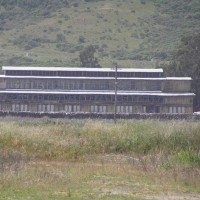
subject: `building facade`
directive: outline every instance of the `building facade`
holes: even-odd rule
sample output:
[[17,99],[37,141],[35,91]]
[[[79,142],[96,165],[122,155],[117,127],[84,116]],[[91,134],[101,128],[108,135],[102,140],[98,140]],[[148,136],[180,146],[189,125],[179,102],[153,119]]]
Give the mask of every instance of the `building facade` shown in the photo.
[[[25,112],[58,112],[75,113],[80,112],[103,113],[114,113],[115,91],[115,69],[105,68],[81,68],[37,67],[18,67],[2,66],[3,75],[0,75],[0,111]],[[191,78],[187,77],[163,77],[163,69],[133,69],[123,68],[117,70],[117,113],[175,113],[184,114],[193,112],[193,99],[194,95],[191,91]]]

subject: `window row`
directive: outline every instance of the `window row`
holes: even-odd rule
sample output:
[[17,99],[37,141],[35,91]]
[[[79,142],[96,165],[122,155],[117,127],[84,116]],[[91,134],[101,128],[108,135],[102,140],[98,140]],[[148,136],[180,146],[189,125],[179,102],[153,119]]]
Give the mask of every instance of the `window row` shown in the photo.
[[[81,106],[79,105],[64,105],[59,107],[59,110],[55,110],[55,105],[51,104],[41,104],[37,105],[37,112],[61,112],[72,113],[81,112]],[[26,104],[12,104],[11,107],[11,111],[14,112],[25,112],[32,111],[30,107]],[[108,111],[108,106],[102,105],[92,105],[88,108],[90,109],[86,112],[99,113],[107,113]],[[117,113],[133,113],[133,106],[117,106]]]
[[113,84],[106,81],[88,81],[82,82],[84,81],[66,80],[47,80],[49,81],[43,80],[21,80],[13,80],[9,79],[6,81],[6,85],[7,89],[53,89],[72,90],[108,90],[112,88],[113,88]]
[[[59,112],[74,113],[81,112],[102,113],[107,113],[114,112],[114,106],[102,105],[94,105],[86,106],[78,104],[59,104],[61,105],[55,104],[45,104],[41,103],[36,105],[32,105],[16,103],[12,103],[14,104],[11,104],[10,111],[17,112],[45,112],[49,113],[54,112]],[[130,105],[118,105],[116,108],[116,112],[119,113],[160,113],[160,107],[155,105],[147,106],[143,106],[141,111],[139,107]],[[170,106],[168,109],[168,113],[173,114],[185,114],[186,112],[186,107],[180,106]],[[4,109],[3,108],[1,103],[0,106],[0,110]]]
[[[52,101],[93,101],[110,102],[114,102],[115,98],[115,96],[113,95],[88,95],[82,94],[72,95],[70,94],[66,95],[56,94],[58,95],[39,94],[32,94],[34,95],[26,94],[11,94],[7,95],[7,100],[20,100],[39,101],[43,100]],[[164,100],[164,98],[159,96],[147,96],[149,95],[144,96],[140,96],[122,95],[118,95],[117,97],[117,101],[120,102],[139,102],[162,103]]]
[[[109,112],[108,111],[108,107],[103,105],[91,105],[90,110],[90,112],[103,113]],[[119,113],[133,113],[134,109],[133,110],[133,106],[117,106],[116,108],[116,112]]]
[[81,111],[80,106],[81,105],[65,105],[64,107],[64,111],[68,113],[75,112],[80,112]]
[[107,111],[107,106],[99,105],[101,106],[95,105],[91,105],[90,110],[92,112],[102,113],[106,113]]
[[117,106],[117,113],[133,113],[133,106]]
[[[114,81],[112,80],[107,81],[105,80],[75,80],[46,80],[36,79],[32,80],[16,79],[7,79],[6,84],[7,89],[52,89],[73,90],[114,90]],[[128,90],[147,91],[147,90],[154,91],[161,90],[161,81],[137,81],[129,80],[124,81],[120,80],[118,82],[118,89],[121,90]]]
[[29,105],[23,104],[12,104],[11,107],[11,111],[15,112],[24,111],[24,112],[29,111],[28,106]]
[[[7,70],[6,73],[6,75],[17,76],[51,76],[70,77],[115,77],[115,73],[113,69],[113,72],[109,72],[91,71],[35,71],[37,70],[31,71],[21,70],[17,71],[13,70]],[[119,77],[161,77],[162,75],[162,73],[152,72],[118,72],[117,75]]]
[[169,113],[172,114],[184,114],[185,112],[185,107],[180,107],[182,106],[176,107],[178,106],[171,106],[173,107],[169,107]]

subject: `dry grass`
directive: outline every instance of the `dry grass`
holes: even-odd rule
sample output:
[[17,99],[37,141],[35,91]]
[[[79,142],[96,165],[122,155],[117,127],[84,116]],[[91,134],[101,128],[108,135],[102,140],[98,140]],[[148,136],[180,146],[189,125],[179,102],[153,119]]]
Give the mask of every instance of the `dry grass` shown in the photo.
[[[139,121],[132,120],[128,121],[120,121],[116,126],[110,121],[86,120],[52,120],[47,118],[41,119],[9,118],[2,118],[0,124],[0,199],[92,199],[162,199],[164,193],[169,200],[177,197],[195,200],[199,198],[198,194],[200,186],[200,159],[197,153],[199,148],[200,132],[200,127],[199,123],[190,121]],[[188,194],[184,196],[184,191]]]

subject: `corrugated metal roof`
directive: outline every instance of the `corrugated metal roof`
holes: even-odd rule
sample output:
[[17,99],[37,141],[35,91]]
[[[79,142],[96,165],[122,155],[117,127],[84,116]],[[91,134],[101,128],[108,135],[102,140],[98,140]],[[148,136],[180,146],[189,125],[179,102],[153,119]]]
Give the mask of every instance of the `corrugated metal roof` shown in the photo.
[[[84,80],[86,79],[109,80],[115,79],[114,77],[69,77],[49,76],[14,76],[0,75],[0,78],[4,78],[17,79],[15,78],[24,79],[82,79],[80,80],[84,79]],[[122,77],[118,77],[117,79],[120,80],[182,80],[189,81],[193,79],[190,77],[173,77],[157,78],[146,78],[140,77],[142,78],[134,77],[126,77],[128,78]]]
[[[115,71],[115,68],[87,68],[69,67],[30,67],[22,66],[24,67],[12,66],[2,66],[2,70],[13,70],[17,71],[17,70],[34,71],[85,71],[102,72],[111,72]],[[155,72],[162,73],[163,71],[163,69],[149,69],[131,68],[118,68],[118,72]]]
[[[81,94],[79,95],[83,94],[90,95],[94,94],[99,95],[113,95],[116,93],[113,91],[79,91],[71,91],[73,90],[68,91],[64,91],[60,90],[61,91],[43,90],[2,90],[1,89],[0,94],[56,94]],[[153,92],[135,91],[119,91],[118,90],[117,95],[139,95],[158,96],[195,96],[195,94],[193,93],[164,93],[160,91],[158,92]]]
[[166,77],[166,80],[192,80],[192,78],[190,77]]

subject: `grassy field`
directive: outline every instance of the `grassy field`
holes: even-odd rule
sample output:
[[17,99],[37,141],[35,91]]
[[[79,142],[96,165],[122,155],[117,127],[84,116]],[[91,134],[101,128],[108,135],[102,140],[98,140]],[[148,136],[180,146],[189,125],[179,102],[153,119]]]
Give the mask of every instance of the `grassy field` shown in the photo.
[[96,120],[67,120],[63,119],[55,120],[46,118],[40,119],[16,118],[5,117],[0,119],[0,199],[24,200],[29,199],[116,199],[133,199],[137,200],[152,199],[170,199],[174,200],[181,199],[196,200],[200,198],[200,159],[199,155],[200,143],[200,123],[193,121],[164,121],[142,120],[120,120],[116,126],[112,121]]

